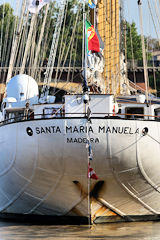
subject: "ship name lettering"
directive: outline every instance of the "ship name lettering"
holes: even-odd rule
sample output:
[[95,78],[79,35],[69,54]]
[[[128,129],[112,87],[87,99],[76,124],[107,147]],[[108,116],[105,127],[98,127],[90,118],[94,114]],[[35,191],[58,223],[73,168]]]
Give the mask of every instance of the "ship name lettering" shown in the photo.
[[66,133],[93,133],[93,129],[90,125],[89,127],[85,126],[78,126],[80,127],[74,126],[66,126]]
[[[83,143],[87,144],[88,142],[87,138],[67,138],[67,143]],[[99,138],[90,138],[90,142],[93,143],[99,143],[99,141],[100,143]]]
[[48,127],[36,127],[36,133],[39,134],[44,134],[42,133],[46,134],[57,133],[61,133],[60,127],[58,126],[50,126]]
[[137,129],[133,131],[131,127],[116,127],[112,126],[114,127],[106,126],[108,127],[103,126],[99,126],[98,133],[110,133],[115,134],[113,133],[118,134],[127,134],[125,135],[129,134],[130,135],[135,134],[139,134],[139,128],[137,128]]

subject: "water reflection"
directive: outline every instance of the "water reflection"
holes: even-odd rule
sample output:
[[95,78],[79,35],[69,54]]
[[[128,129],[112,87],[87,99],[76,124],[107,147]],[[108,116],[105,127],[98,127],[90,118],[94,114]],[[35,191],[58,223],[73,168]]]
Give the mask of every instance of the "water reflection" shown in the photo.
[[11,222],[6,222],[0,221],[0,240],[14,240],[43,239],[47,240],[56,239],[60,240],[69,239],[73,240],[78,239],[100,239],[119,240],[123,239],[132,240],[160,240],[160,222],[126,223],[107,224],[99,225],[95,225],[90,228],[87,226],[63,226],[41,225],[19,224]]

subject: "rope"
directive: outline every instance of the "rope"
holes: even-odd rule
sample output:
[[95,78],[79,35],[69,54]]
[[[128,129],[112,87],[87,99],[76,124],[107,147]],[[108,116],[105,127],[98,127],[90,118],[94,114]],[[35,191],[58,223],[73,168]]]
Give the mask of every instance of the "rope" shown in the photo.
[[136,80],[135,67],[134,57],[133,46],[133,42],[131,29],[131,25],[129,25],[130,27],[130,32],[131,46],[132,60],[133,73],[134,77],[134,82],[136,85]]
[[[50,26],[51,25],[52,15],[52,6],[49,10],[48,16],[45,28],[44,35],[44,39],[42,41],[42,45],[40,50],[40,54],[39,58],[38,63],[37,65],[41,67],[43,67],[44,61],[43,63],[43,59],[45,59],[48,46],[48,44],[50,41],[49,36],[48,38]],[[41,73],[39,70],[37,74],[36,72],[35,78],[37,79],[38,77],[38,82],[40,82],[41,78]],[[50,4],[51,6],[51,3]]]
[[[8,41],[9,29],[11,22],[11,10],[13,9],[9,9],[9,15],[7,15],[7,20],[5,17],[4,20],[5,20],[4,23],[6,23],[5,32],[4,38],[3,41],[3,46],[2,44],[3,48],[2,57],[2,61],[4,64],[4,66],[7,66],[6,59],[7,51]],[[5,12],[5,7],[4,10]]]
[[75,66],[77,54],[78,38],[79,32],[77,32],[77,35],[75,45],[75,53],[73,63],[73,69],[72,73],[71,82],[73,82],[74,76]]
[[21,23],[24,27],[19,28],[21,29],[20,32],[21,30],[20,35],[20,37],[19,37],[17,46],[16,51],[17,60],[15,64],[18,67],[20,67],[22,63],[23,59],[23,55],[25,50],[25,44],[27,39],[29,28],[28,22],[29,20],[29,11],[27,11],[26,17],[24,20],[22,15],[22,19]]
[[61,28],[64,16],[64,12],[66,7],[66,4],[68,0],[63,0],[65,1],[61,4],[61,8],[59,10],[59,14],[58,14],[56,26],[54,31],[52,43],[50,52],[49,59],[47,66],[46,74],[45,77],[44,82],[47,83],[47,89],[43,88],[43,90],[42,90],[44,95],[47,94],[48,94],[49,88],[49,84],[51,81],[55,60],[58,44],[59,39],[60,35]]
[[154,27],[157,37],[159,40],[159,46],[160,44],[160,36],[157,31],[156,26],[153,15],[151,8],[151,6],[149,0],[147,0],[148,5],[151,17],[152,17],[152,19]]
[[25,73],[24,72],[26,62],[28,54],[29,49],[31,45],[31,40],[34,27],[35,21],[36,23],[37,14],[33,14],[31,20],[30,30],[29,31],[27,41],[25,48],[25,50],[24,54],[21,68],[20,73],[21,74]]
[[[58,60],[57,68],[56,72],[55,81],[57,80],[59,70],[60,64],[62,60],[62,57],[64,53],[64,50],[62,54],[62,47],[64,39],[64,35],[65,27],[67,16],[68,3],[67,1],[66,8],[64,19],[63,27],[62,31],[62,35],[61,40],[59,53]],[[70,26],[71,24],[71,19],[73,18],[70,18],[69,28],[68,29],[68,33],[69,33]],[[67,37],[66,36],[65,42],[67,41]],[[65,43],[64,46],[66,45]],[[68,36],[68,34],[66,35]]]
[[159,144],[160,144],[160,142],[153,137],[147,133],[148,138],[149,137]]
[[[27,25],[29,12],[27,12],[26,16],[25,14],[25,10],[26,6],[26,2],[24,1],[22,6],[20,20],[18,28],[17,26],[17,31],[18,35],[16,36],[15,43],[15,50],[14,49],[13,51],[13,63],[12,68],[15,64],[16,67],[19,67],[22,62],[22,58],[24,50],[24,48],[27,37],[28,28],[29,26]],[[14,73],[17,74],[17,71]],[[13,50],[14,48],[14,46],[13,45]],[[24,14],[25,15],[25,19],[24,16]],[[12,59],[11,62],[12,64]],[[19,56],[18,54],[19,52]],[[15,55],[14,53],[15,52]]]
[[[152,63],[153,68],[153,72],[154,86],[155,91],[156,89],[156,94],[155,94],[157,98],[157,87],[156,78],[156,74],[154,70],[155,66],[155,62],[153,54],[152,55],[152,61],[153,65]],[[151,39],[152,52],[154,52],[153,45],[152,43],[153,39]]]
[[0,43],[0,60],[1,68],[3,66],[2,61],[2,47],[3,37],[4,23],[4,10],[5,4],[1,5],[3,6],[2,14],[1,27]]
[[[67,76],[67,83],[69,80],[71,68],[71,64],[72,56],[73,51],[74,41],[72,41],[70,53],[69,69]],[[75,25],[77,25],[77,21],[78,23],[80,9],[79,8],[77,14],[76,18]],[[76,31],[76,27],[75,30],[73,33],[73,38],[75,38]]]
[[[60,80],[62,73],[63,70],[67,59],[70,48],[72,43],[73,39],[76,29],[77,24],[76,26],[78,18],[76,18],[76,21],[73,29],[72,34],[68,47],[64,60],[62,67],[62,69],[59,76],[58,80]],[[78,13],[79,11],[81,9],[78,9]]]
[[40,52],[40,48],[42,40],[42,38],[43,36],[46,23],[48,11],[49,9],[49,5],[48,3],[45,10],[45,14],[44,16],[42,25],[40,34],[38,43],[35,55],[34,64],[33,63],[34,68],[32,72],[33,78],[35,74],[35,70],[37,65],[39,52]]

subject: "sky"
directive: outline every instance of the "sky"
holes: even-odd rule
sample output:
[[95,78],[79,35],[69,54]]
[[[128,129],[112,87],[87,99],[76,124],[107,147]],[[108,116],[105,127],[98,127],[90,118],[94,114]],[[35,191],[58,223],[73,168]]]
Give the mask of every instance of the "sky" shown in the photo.
[[[143,21],[144,35],[146,36],[150,35],[154,38],[160,38],[160,32],[157,30],[155,31],[154,25],[155,25],[156,25],[156,29],[159,29],[160,29],[160,25],[157,20],[153,20],[156,22],[153,24],[152,16],[151,18],[151,13],[149,10],[148,1],[153,5],[150,6],[153,14],[154,18],[156,18],[155,15],[156,15],[155,12],[154,4],[153,3],[157,1],[157,4],[159,4],[157,0],[142,0]],[[135,22],[139,33],[140,33],[139,18],[138,7],[137,0],[123,0],[124,4],[124,15],[125,19],[131,23],[133,21]],[[2,4],[7,2],[11,4],[15,11],[16,12],[18,8],[18,4],[17,4],[19,0],[0,0],[0,4],[2,1]],[[160,5],[157,5],[159,8],[157,8],[159,12],[160,7]]]
[[[157,19],[159,19],[156,14],[156,12],[160,18],[160,6],[158,0],[142,0],[142,4],[143,22],[143,27],[144,35],[149,36],[149,35],[153,37],[154,38],[160,38],[160,33],[158,30],[160,27],[159,23]],[[140,29],[139,12],[137,1],[138,0],[123,0],[124,2],[124,13],[125,19],[130,22],[130,23],[134,21],[135,22],[139,33],[140,33]],[[157,5],[157,12],[155,8]],[[156,31],[155,29],[154,25],[155,27],[156,25]],[[149,1],[149,5],[148,3]]]

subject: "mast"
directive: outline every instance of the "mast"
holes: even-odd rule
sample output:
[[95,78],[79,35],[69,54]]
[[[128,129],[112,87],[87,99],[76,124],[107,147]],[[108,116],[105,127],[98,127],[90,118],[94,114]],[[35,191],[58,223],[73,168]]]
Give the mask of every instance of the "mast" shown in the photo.
[[143,60],[144,72],[145,84],[146,92],[145,90],[146,96],[146,100],[148,105],[148,78],[147,63],[146,56],[145,45],[144,38],[143,27],[142,12],[142,1],[140,0],[138,0],[139,12],[140,23],[141,33],[142,48],[143,56]]
[[87,70],[86,72],[87,66],[87,57],[86,42],[86,33],[87,35],[86,31],[85,22],[86,24],[86,19],[85,4],[85,0],[83,3],[83,39],[84,55],[84,65],[83,63],[84,67],[83,66],[84,75],[83,90],[84,93],[88,92],[88,88],[87,77]]
[[102,39],[104,43],[105,48],[104,49],[104,57],[105,61],[104,76],[106,89],[105,92],[107,93],[111,93],[118,94],[120,91],[120,61],[119,34],[119,0],[112,1],[108,0],[100,0],[98,4],[98,30]]

